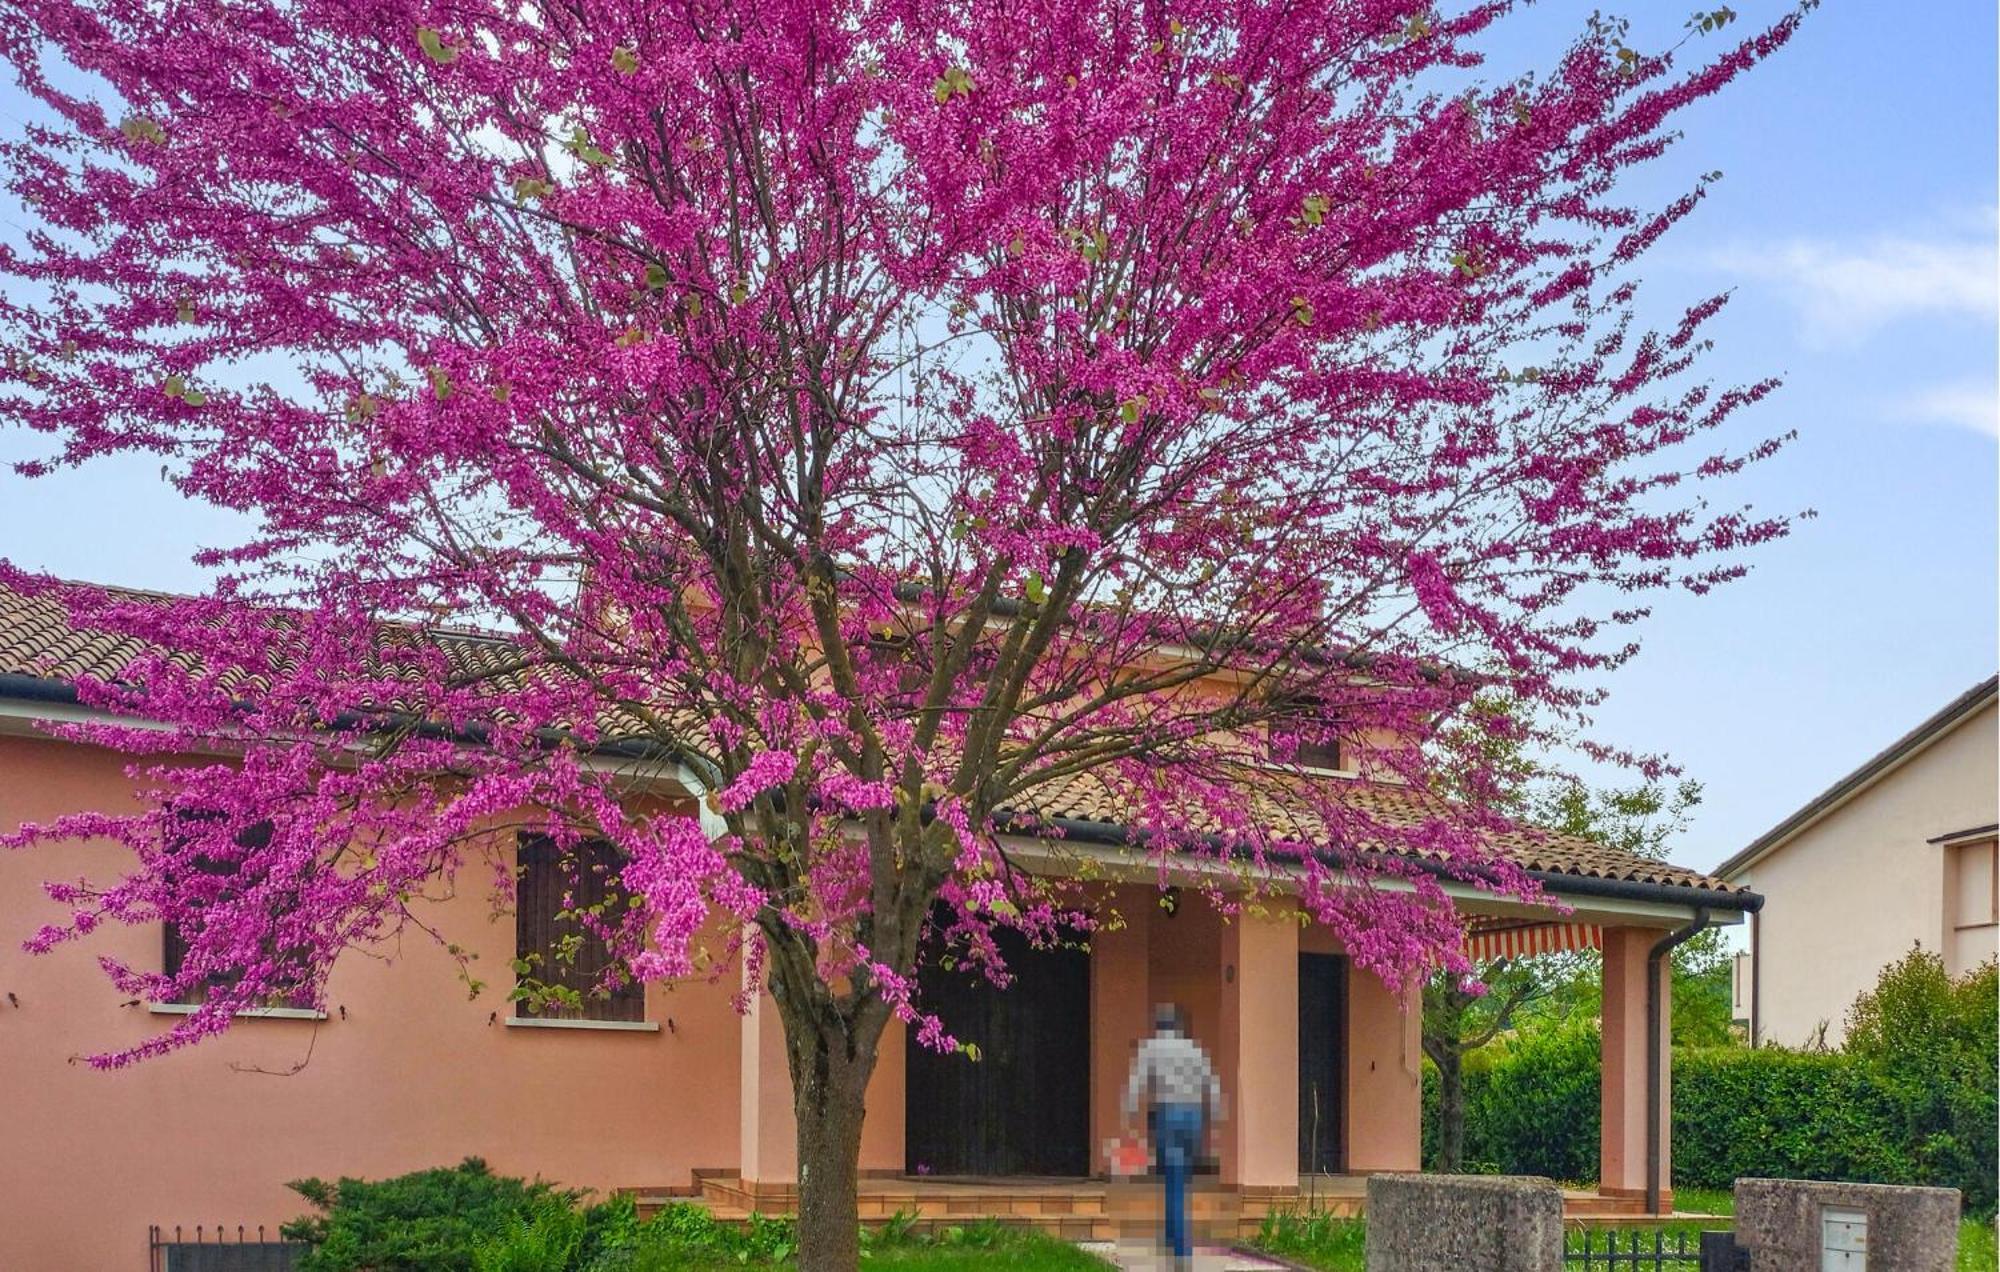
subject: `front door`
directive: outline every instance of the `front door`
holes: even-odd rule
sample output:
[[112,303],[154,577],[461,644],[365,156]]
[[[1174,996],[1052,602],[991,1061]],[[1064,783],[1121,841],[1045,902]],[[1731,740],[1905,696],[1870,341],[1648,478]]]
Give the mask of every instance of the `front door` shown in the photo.
[[906,1079],[906,1170],[912,1174],[1084,1176],[1089,1172],[1089,963],[1082,949],[1034,950],[1017,933],[994,933],[1014,982],[1003,991],[969,975],[927,964],[919,979],[921,1008],[939,1015],[948,1034],[979,1049],[977,1061],[964,1054],[941,1054],[923,1045],[909,1032]]
[[1303,953],[1299,954],[1299,1168],[1302,1173],[1339,1173],[1345,1166],[1345,1067],[1347,960],[1338,955]]

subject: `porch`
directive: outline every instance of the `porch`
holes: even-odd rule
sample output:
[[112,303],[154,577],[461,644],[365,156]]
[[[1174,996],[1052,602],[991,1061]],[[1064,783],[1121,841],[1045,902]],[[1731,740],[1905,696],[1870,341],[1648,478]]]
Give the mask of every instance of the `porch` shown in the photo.
[[[1125,1128],[1121,1099],[1134,1050],[1150,1030],[1154,1003],[1176,1002],[1218,1071],[1228,1108],[1210,1138],[1217,1160],[1197,1206],[1216,1230],[1253,1232],[1272,1209],[1360,1209],[1367,1174],[1421,1169],[1421,1009],[1414,999],[1353,968],[1330,932],[1307,925],[1283,898],[1226,922],[1199,899],[1175,907],[1153,883],[1102,885],[1100,913],[1109,917],[1084,950],[1004,950],[1017,983],[1000,992],[959,974],[929,973],[922,992],[956,1038],[978,1044],[980,1060],[934,1053],[893,1032],[885,1038],[869,1097],[861,1153],[863,1221],[883,1221],[900,1212],[937,1224],[981,1218],[1033,1221],[1060,1233],[1098,1239],[1149,1213],[1158,1189],[1107,1180],[1108,1150]],[[1660,1213],[1671,1212],[1667,1029],[1647,1025],[1667,1018],[1669,977],[1649,991],[1647,965],[1661,938],[1689,923],[1689,908],[1647,901],[1575,898],[1575,913],[1560,915],[1480,899],[1467,907],[1512,934],[1552,925],[1589,933],[1604,955],[1601,1188],[1566,1198],[1574,1218],[1646,1214],[1651,1162]],[[789,1078],[776,1008],[766,996],[742,1018],[741,1155],[735,1171],[702,1176],[696,1191],[722,1217],[783,1213],[795,1206],[796,1165]],[[1654,1090],[1657,1140],[1646,1133]]]
[[[1042,1176],[951,1178],[875,1175],[860,1180],[858,1213],[865,1226],[899,1221],[925,1230],[988,1220],[1036,1227],[1069,1241],[1112,1241],[1157,1233],[1161,1198],[1158,1182]],[[1302,1210],[1357,1217],[1365,1210],[1366,1176],[1330,1175],[1300,1178],[1291,1189],[1244,1191],[1223,1186],[1213,1177],[1200,1181],[1191,1196],[1192,1216],[1199,1230],[1210,1239],[1241,1240],[1257,1235],[1267,1213]],[[757,1184],[733,1174],[702,1174],[689,1193],[639,1192],[636,1197],[642,1216],[674,1201],[696,1200],[721,1222],[743,1223],[754,1215],[776,1216],[796,1213],[796,1187],[788,1184]],[[1631,1218],[1635,1210],[1585,1190],[1564,1190],[1564,1216],[1569,1222]]]

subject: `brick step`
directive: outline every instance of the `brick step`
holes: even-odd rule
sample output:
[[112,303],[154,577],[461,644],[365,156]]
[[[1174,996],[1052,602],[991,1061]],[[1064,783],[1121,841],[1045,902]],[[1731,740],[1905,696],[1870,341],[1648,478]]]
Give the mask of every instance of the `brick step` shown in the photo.
[[1564,1215],[1566,1219],[1599,1219],[1622,1218],[1636,1219],[1646,1217],[1645,1199],[1590,1195],[1586,1196],[1569,1196],[1564,1198]]

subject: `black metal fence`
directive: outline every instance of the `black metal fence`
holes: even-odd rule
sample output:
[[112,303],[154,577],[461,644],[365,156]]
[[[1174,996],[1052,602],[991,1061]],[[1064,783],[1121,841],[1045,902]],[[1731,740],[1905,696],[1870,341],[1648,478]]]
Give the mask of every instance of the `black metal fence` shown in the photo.
[[1587,1228],[1570,1232],[1565,1239],[1564,1272],[1620,1272],[1739,1272],[1748,1265],[1731,1233],[1617,1229],[1594,1230]]
[[177,1225],[171,1229],[155,1225],[149,1228],[149,1272],[295,1272],[305,1245],[280,1239],[261,1226],[256,1228],[197,1225],[189,1229]]

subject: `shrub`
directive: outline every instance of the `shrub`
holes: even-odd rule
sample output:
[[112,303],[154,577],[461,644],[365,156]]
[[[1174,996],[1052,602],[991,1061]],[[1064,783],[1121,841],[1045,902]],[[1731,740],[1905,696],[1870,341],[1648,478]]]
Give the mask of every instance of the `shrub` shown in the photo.
[[[1600,1124],[1598,1035],[1594,1026],[1566,1026],[1509,1039],[1468,1055],[1465,1062],[1466,1170],[1476,1173],[1538,1174],[1564,1181],[1593,1178],[1598,1168],[1598,1128]],[[1437,1115],[1436,1072],[1426,1063],[1424,1076],[1423,1151],[1426,1162],[1435,1161]]]
[[[1994,1004],[2000,976],[1992,962],[1957,981],[1947,975],[1938,957],[1918,951],[1890,968],[1850,1014],[1848,1048],[1838,1052],[1732,1047],[1676,1048],[1673,1065],[1673,1158],[1675,1183],[1686,1187],[1727,1188],[1748,1175],[1957,1186],[1973,1213],[1992,1212],[2000,1153],[1995,1075],[2000,1065]],[[1560,1028],[1507,1042],[1469,1058],[1465,1070],[1468,1168],[1584,1181],[1597,1175],[1599,1145],[1599,1038],[1594,1026]],[[1425,1159],[1434,1154],[1435,1075],[1426,1069]]]
[[2000,1137],[1994,1133],[2000,1109],[2000,1020],[1994,1005],[2000,990],[2000,968],[1992,959],[1961,978],[1951,978],[1938,954],[1916,949],[1884,971],[1875,989],[1862,995],[1848,1014],[1846,1050],[1865,1066],[1882,1091],[1892,1135],[1910,1148],[1912,1170],[1920,1178],[1974,1180],[1976,1187],[1966,1187],[1968,1203],[1982,1212],[1994,1209],[1996,1172],[2000,1172]]
[[571,1272],[580,1265],[585,1233],[585,1217],[560,1197],[544,1198],[529,1215],[515,1215],[503,1234],[476,1247],[472,1261],[475,1272]]
[[377,1181],[343,1178],[335,1185],[319,1179],[300,1180],[288,1185],[321,1212],[284,1225],[283,1235],[312,1245],[299,1264],[300,1272],[562,1272],[608,1266],[610,1255],[633,1245],[638,1227],[631,1200],[619,1199],[578,1209],[579,1195],[544,1183],[494,1175],[482,1159],[468,1158],[456,1167],[425,1170]]
[[468,1158],[456,1167],[426,1170],[378,1181],[343,1178],[334,1185],[311,1177],[288,1185],[321,1213],[285,1224],[283,1235],[312,1245],[301,1261],[300,1272],[473,1272],[474,1248],[552,1199],[570,1200],[550,1185],[494,1175],[479,1158]]

